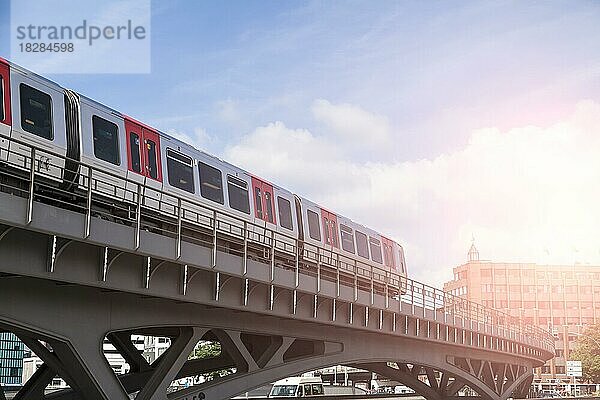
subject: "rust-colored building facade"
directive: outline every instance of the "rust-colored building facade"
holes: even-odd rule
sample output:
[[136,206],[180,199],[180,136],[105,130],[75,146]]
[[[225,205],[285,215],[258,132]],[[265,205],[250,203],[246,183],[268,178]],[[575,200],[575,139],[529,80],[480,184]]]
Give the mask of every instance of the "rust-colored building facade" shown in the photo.
[[569,384],[572,380],[566,374],[566,363],[578,337],[588,326],[600,322],[600,266],[578,265],[542,265],[527,263],[503,263],[480,260],[478,252],[473,243],[468,254],[468,262],[453,269],[454,279],[444,284],[444,290],[467,299],[521,318],[527,323],[536,325],[550,330],[556,339],[556,356],[542,367],[535,370],[535,384],[552,384],[559,387]]

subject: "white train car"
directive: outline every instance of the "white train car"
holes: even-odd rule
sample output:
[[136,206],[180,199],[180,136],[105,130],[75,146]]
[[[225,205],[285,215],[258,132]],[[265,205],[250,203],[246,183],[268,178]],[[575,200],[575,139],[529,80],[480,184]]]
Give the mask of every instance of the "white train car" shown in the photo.
[[[78,184],[87,187],[86,174],[89,165],[94,169],[92,190],[96,196],[102,198],[106,214],[126,219],[137,206],[138,199],[143,199],[142,208],[146,217],[141,223],[172,231],[172,220],[181,217],[188,228],[211,226],[214,214],[218,212],[220,232],[239,237],[244,231],[254,249],[262,249],[265,258],[274,256],[267,251],[273,246],[284,259],[311,262],[316,254],[329,259],[331,265],[342,260],[368,268],[394,272],[403,276],[407,275],[403,249],[400,244],[370,229],[272,183],[193,147],[156,129],[4,60],[0,60],[0,161],[6,161],[24,171],[29,170],[30,144],[40,149],[36,155],[36,173],[55,181],[62,194],[77,191]],[[186,214],[180,215],[179,203]],[[10,142],[12,138],[25,144]],[[277,243],[270,242],[276,234]]]

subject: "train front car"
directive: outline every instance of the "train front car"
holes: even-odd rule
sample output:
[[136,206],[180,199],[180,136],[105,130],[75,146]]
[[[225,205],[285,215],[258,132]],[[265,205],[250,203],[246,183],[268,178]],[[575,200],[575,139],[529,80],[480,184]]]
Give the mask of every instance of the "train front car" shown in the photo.
[[339,280],[343,290],[354,288],[355,296],[372,291],[379,294],[397,295],[401,289],[406,272],[403,251],[400,245],[373,230],[354,222],[348,218],[332,212],[305,198],[299,198],[303,228],[303,236],[299,239],[304,242],[303,263],[304,267],[314,273],[318,271],[325,280],[337,281],[338,268],[340,273]]

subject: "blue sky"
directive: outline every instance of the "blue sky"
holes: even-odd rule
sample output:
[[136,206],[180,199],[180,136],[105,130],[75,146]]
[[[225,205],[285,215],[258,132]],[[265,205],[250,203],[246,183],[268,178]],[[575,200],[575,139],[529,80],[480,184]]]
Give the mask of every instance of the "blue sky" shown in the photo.
[[[408,243],[409,269],[440,272],[463,261],[472,235],[489,242],[489,254],[505,259],[527,257],[527,249],[536,254],[547,245],[538,244],[515,252],[509,244],[500,246],[494,221],[483,223],[468,210],[486,205],[466,203],[458,215],[447,197],[436,195],[436,187],[420,186],[430,166],[442,176],[449,174],[447,162],[476,148],[484,127],[507,133],[498,140],[506,140],[516,128],[535,127],[549,130],[600,104],[600,3],[596,1],[228,1],[184,1],[152,2],[152,74],[55,75],[50,78],[167,132],[188,136],[199,146],[259,173],[289,188],[308,195]],[[315,143],[330,149],[321,153],[333,163],[320,165],[324,181],[320,186],[302,176],[300,170],[285,172],[273,158],[280,150],[275,146],[268,155],[263,140],[303,147],[297,143]],[[398,201],[388,202],[384,213],[372,213],[376,181],[372,174],[376,170],[416,170],[414,175],[403,172],[382,183],[397,188],[386,195]],[[352,186],[368,169],[369,183],[362,205],[347,201],[346,195],[362,193],[357,189],[346,193],[335,184],[337,167]],[[0,7],[0,55],[10,59],[9,32],[9,4],[5,0]],[[453,178],[471,174],[475,164],[468,160],[452,169]],[[310,156],[300,156],[297,170],[311,161]],[[592,260],[600,253],[600,244],[592,243]],[[530,232],[531,225],[504,228]],[[486,182],[490,175],[477,177],[474,182]],[[514,143],[525,143],[524,137],[517,137]],[[398,211],[400,205],[414,214]]]

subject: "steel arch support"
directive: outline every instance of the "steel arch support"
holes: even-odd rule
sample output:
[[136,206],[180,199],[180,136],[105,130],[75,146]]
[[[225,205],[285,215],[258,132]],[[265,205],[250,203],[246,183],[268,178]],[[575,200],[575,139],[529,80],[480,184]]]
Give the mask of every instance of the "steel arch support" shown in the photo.
[[[207,306],[76,285],[58,285],[50,281],[23,277],[16,279],[0,279],[1,329],[12,331],[18,335],[50,342],[61,364],[47,366],[66,369],[65,378],[71,376],[75,391],[45,396],[49,399],[73,400],[78,399],[120,399],[104,391],[100,397],[82,388],[87,382],[75,369],[87,367],[96,382],[109,382],[111,387],[131,394],[140,390],[166,358],[144,371],[115,377],[101,351],[103,338],[117,336],[126,343],[128,334],[176,337],[186,331],[202,329],[210,331],[210,340],[218,339],[226,353],[219,356],[220,366],[240,368],[240,374],[233,374],[205,385],[169,394],[169,400],[190,399],[204,393],[207,399],[225,399],[283,377],[332,365],[362,365],[373,363],[386,365],[386,361],[424,366],[456,376],[461,382],[442,376],[436,383],[437,389],[444,388],[446,397],[450,399],[466,382],[485,398],[503,400],[511,390],[522,388],[536,360],[523,356],[515,356],[472,346],[449,344],[442,341],[405,335],[392,335],[305,320],[263,315],[248,311]],[[161,368],[166,372],[155,376],[155,394],[147,388],[148,398],[165,398],[164,383],[171,377],[192,376],[204,372],[209,360],[191,360],[177,366],[196,339],[182,340],[181,346]],[[481,379],[484,363],[495,372],[502,372],[508,384],[492,386],[502,391],[498,394]],[[440,397],[434,384],[429,393],[434,399]],[[423,370],[422,376],[435,376],[435,372]],[[111,376],[102,378],[104,371],[109,371]],[[121,348],[132,350],[124,342]],[[201,330],[191,336],[199,337]],[[421,370],[410,370],[413,375]]]
[[157,366],[150,377],[148,381],[136,397],[136,400],[163,400],[168,387],[175,378],[177,374],[187,360],[189,355],[203,335],[206,333],[207,329],[188,327],[190,328],[181,328],[180,334],[161,358]]

